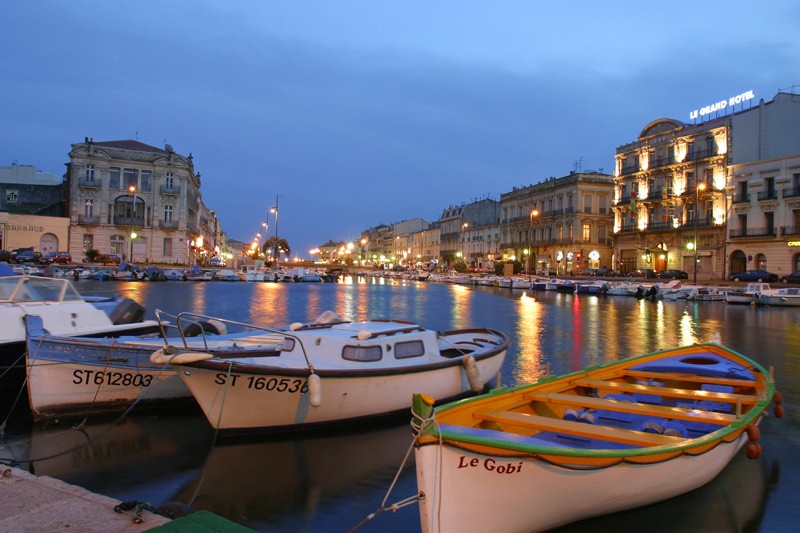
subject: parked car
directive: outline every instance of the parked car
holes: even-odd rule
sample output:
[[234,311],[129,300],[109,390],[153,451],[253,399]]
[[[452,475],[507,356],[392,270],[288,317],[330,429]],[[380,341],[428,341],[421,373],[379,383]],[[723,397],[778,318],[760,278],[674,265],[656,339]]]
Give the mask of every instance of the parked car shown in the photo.
[[594,275],[600,277],[616,277],[617,273],[611,269],[604,267],[597,269]]
[[40,259],[40,263],[45,264],[50,264],[54,263],[59,264],[67,264],[72,262],[72,258],[70,253],[62,251],[63,252],[50,252],[46,254]]
[[653,269],[645,268],[640,268],[632,271],[627,275],[630,277],[655,278],[657,278],[657,273]]
[[688,273],[684,271],[673,269],[667,269],[659,272],[658,274],[658,278],[663,279],[688,279],[689,277]]
[[17,256],[21,253],[25,251],[33,251],[33,247],[28,247],[26,248],[20,248],[14,249],[10,251],[10,261],[8,262],[12,262],[17,261]]
[[781,281],[785,283],[800,283],[800,271],[797,271],[783,277]]
[[224,267],[226,266],[226,262],[224,258],[220,256],[213,256],[209,261],[209,265],[213,267]]
[[734,274],[730,277],[732,281],[759,282],[775,282],[779,281],[779,275],[763,270],[754,269],[752,270],[747,270],[743,272]]
[[116,254],[106,254],[98,257],[98,262],[105,264],[114,264],[119,265],[122,261],[121,257]]
[[40,262],[39,261],[43,255],[39,252],[31,250],[24,250],[26,251],[19,252],[16,256],[16,263],[36,262]]

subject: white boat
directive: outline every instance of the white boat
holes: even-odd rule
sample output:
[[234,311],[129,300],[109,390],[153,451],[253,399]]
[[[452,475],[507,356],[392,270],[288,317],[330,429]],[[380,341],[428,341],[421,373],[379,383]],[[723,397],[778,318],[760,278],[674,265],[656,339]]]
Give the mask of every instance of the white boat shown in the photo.
[[769,291],[770,287],[768,283],[752,282],[747,284],[745,288],[735,288],[725,292],[725,301],[730,304],[744,304],[751,305],[756,303],[756,298],[759,293],[763,291]]
[[385,320],[354,322],[343,321],[332,312],[326,312],[314,322],[267,330],[277,336],[274,357],[220,357],[200,353],[196,363],[174,365],[213,427],[229,432],[245,432],[257,430],[294,429],[345,422],[398,413],[408,409],[413,391],[424,390],[443,398],[453,398],[482,390],[499,372],[510,342],[504,333],[487,329],[471,329],[437,332],[409,322]]
[[158,331],[158,323],[153,320],[144,320],[144,309],[130,299],[103,298],[90,301],[79,293],[69,280],[31,276],[1,276],[0,281],[0,367],[11,368],[12,372],[0,378],[0,387],[18,388],[24,378],[25,329],[22,318],[26,315],[36,315],[42,318],[45,329],[52,334],[66,336],[102,336],[115,337],[126,334],[133,335]]
[[112,271],[111,275],[113,280],[124,281],[135,281],[140,279],[139,268],[137,265],[130,263],[121,263],[118,268]]
[[213,275],[213,279],[216,281],[235,281],[237,282],[242,280],[238,273],[231,269],[222,269],[217,271]]
[[186,281],[210,281],[214,280],[214,270],[202,270],[199,266],[195,265],[190,269],[183,272],[183,279]]
[[[161,335],[139,336],[123,336],[116,338],[68,337],[49,334],[44,331],[41,318],[30,314],[25,318],[27,330],[27,347],[26,366],[29,404],[34,419],[82,415],[86,413],[110,412],[127,408],[134,401],[151,406],[173,400],[191,400],[191,394],[168,362],[172,360],[180,360],[187,351],[205,350],[223,358],[232,353],[239,355],[247,353],[249,357],[275,355],[274,346],[279,337],[254,330],[228,334],[225,325],[218,321],[178,321]],[[157,350],[162,356],[152,363],[151,357]],[[167,334],[178,329],[179,336],[165,338]]]
[[265,270],[263,266],[251,265],[243,265],[238,274],[240,278],[244,281],[261,282],[265,281]]
[[621,282],[607,282],[608,289],[606,294],[610,296],[627,296],[636,297],[642,284],[634,281],[623,281]]
[[547,376],[532,384],[495,390],[488,394],[432,408],[433,397],[414,395],[412,425],[417,432],[414,447],[422,533],[476,531],[521,532],[549,530],[567,523],[662,501],[694,490],[716,477],[744,446],[751,460],[761,456],[759,424],[774,396],[776,417],[783,415],[782,397],[775,392],[772,371],[733,351],[711,342],[657,352],[560,376]]
[[163,272],[165,276],[168,281],[180,281],[184,279],[184,274],[182,270],[176,269],[167,269]]
[[800,288],[794,287],[789,287],[785,288],[771,289],[760,291],[755,297],[757,305],[780,306],[795,307],[800,306]]

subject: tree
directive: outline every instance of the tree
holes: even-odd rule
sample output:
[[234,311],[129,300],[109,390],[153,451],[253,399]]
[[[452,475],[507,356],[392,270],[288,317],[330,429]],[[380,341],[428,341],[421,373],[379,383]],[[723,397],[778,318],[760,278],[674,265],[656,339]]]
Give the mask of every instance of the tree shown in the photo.
[[99,251],[95,249],[91,249],[87,251],[86,252],[86,261],[92,263],[96,262],[100,256],[101,255]]
[[264,243],[262,248],[262,252],[267,256],[267,250],[272,249],[274,253],[275,258],[279,260],[281,252],[282,253],[286,254],[287,258],[290,257],[290,248],[287,241],[285,239],[277,237],[269,237]]

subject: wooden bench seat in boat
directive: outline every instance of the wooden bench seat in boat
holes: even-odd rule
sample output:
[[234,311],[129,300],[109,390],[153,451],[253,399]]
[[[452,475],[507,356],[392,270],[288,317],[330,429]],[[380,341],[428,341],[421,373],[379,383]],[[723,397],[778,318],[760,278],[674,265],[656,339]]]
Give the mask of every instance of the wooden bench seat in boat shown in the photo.
[[745,379],[704,376],[689,374],[632,370],[628,369],[624,371],[624,375],[644,380],[651,379],[656,379],[662,381],[682,381],[709,384],[725,385],[752,388],[756,386],[756,382]]
[[703,391],[702,398],[698,398],[698,391],[694,390],[665,387],[659,387],[647,385],[591,379],[582,378],[571,381],[571,385],[611,391],[647,394],[682,399],[702,400],[731,403],[737,403],[754,405],[759,402],[756,396],[721,392]]
[[484,410],[475,412],[472,416],[481,420],[546,431],[550,431],[599,440],[617,442],[634,446],[656,446],[680,443],[686,439],[666,435],[644,432],[636,430],[595,425],[531,414],[497,410]]
[[709,423],[721,426],[727,425],[736,420],[737,416],[733,415],[674,407],[638,403],[631,401],[618,401],[611,399],[590,397],[572,394],[558,393],[529,393],[522,395],[526,400],[575,406],[601,410],[617,411],[666,419],[670,419]]

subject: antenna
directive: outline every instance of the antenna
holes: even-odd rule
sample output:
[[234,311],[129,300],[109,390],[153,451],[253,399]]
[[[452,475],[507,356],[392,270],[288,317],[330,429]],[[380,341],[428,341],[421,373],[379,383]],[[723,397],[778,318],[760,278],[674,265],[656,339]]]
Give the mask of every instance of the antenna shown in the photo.
[[137,131],[135,133],[135,140],[138,141],[139,139],[139,133],[141,132]]
[[582,168],[583,156],[580,156],[576,162],[575,160],[574,167],[575,171],[577,172],[581,172]]

